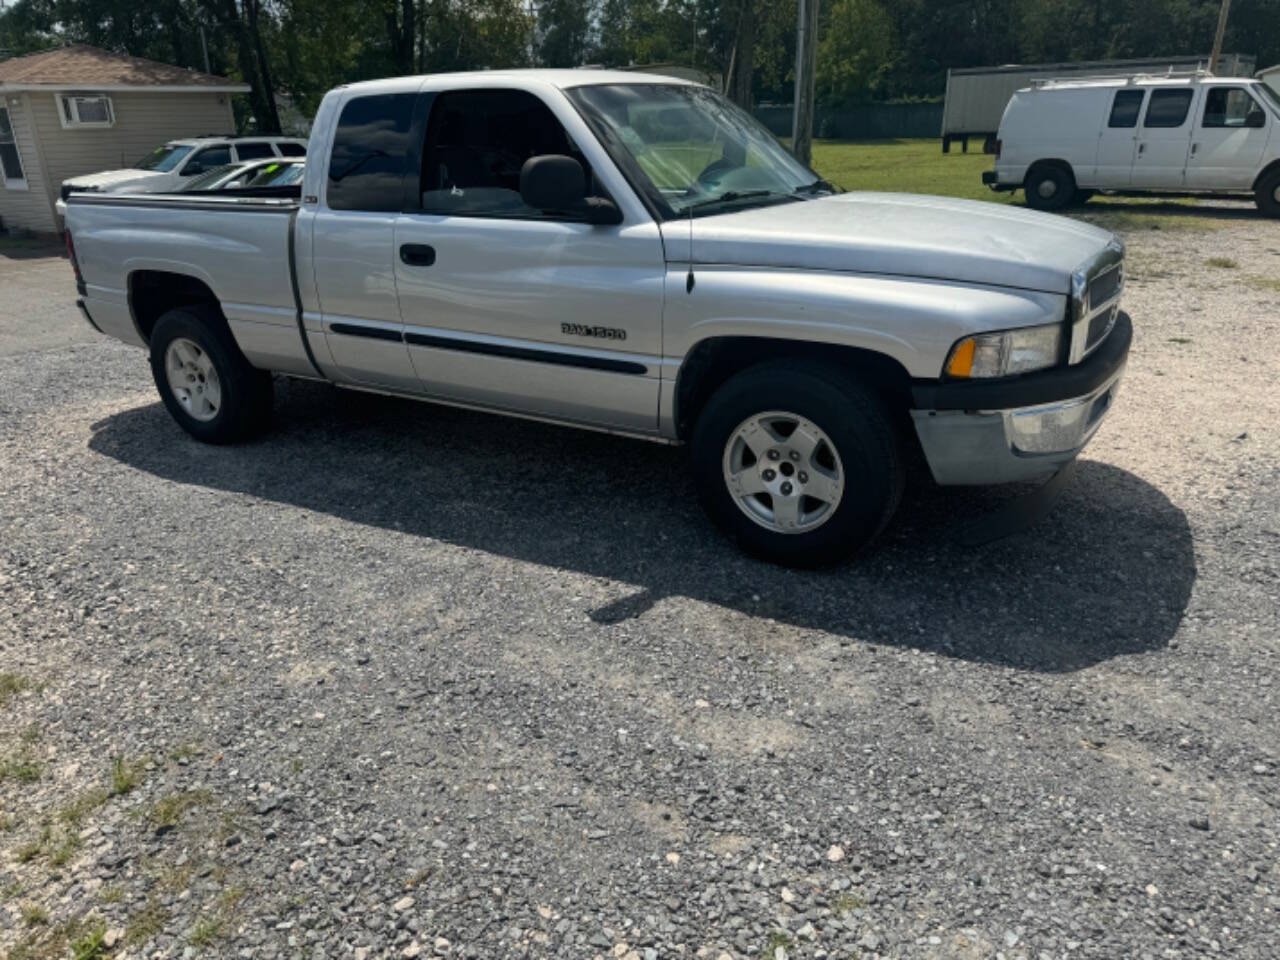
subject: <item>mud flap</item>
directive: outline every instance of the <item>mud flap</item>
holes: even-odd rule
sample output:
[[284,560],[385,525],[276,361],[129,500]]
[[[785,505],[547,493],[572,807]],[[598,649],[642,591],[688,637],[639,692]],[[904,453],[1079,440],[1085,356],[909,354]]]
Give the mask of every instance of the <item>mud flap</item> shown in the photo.
[[957,530],[953,538],[961,545],[967,547],[978,547],[1004,538],[1024,530],[1038,522],[1051,512],[1073,471],[1077,461],[1072,459],[1035,490],[1012,500],[993,512],[961,526]]

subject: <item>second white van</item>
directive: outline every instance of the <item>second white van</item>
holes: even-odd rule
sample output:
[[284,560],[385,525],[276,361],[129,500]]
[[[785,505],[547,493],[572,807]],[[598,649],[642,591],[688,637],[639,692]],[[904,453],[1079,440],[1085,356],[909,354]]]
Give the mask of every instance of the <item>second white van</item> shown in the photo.
[[1176,77],[1120,77],[1049,81],[1016,92],[1005,109],[997,137],[995,170],[984,172],[982,181],[996,191],[1024,190],[1027,205],[1043,210],[1057,210],[1085,200],[1095,192],[1185,194],[1252,196],[1262,214],[1280,218],[1280,95],[1260,81],[1199,75]]

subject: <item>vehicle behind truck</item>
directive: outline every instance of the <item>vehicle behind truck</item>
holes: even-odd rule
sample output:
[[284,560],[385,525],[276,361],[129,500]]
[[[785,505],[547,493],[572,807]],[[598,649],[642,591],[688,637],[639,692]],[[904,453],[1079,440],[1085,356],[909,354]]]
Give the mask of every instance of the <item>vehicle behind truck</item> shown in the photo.
[[1086,200],[1095,193],[1216,195],[1252,198],[1263,215],[1280,218],[1280,95],[1260,80],[1195,75],[1086,78],[1045,82],[1016,92],[1005,110],[998,133],[995,168],[982,174],[984,182],[997,191],[1023,189],[1028,206],[1052,212]]
[[1118,306],[1123,286],[1123,247],[1107,232],[1066,219],[967,201],[883,193],[843,193],[795,160],[749,115],[701,85],[629,72],[541,70],[399,78],[340,87],[326,95],[317,113],[297,196],[260,196],[233,189],[201,194],[68,197],[68,243],[85,317],[101,332],[147,349],[159,394],[179,426],[209,444],[245,441],[268,429],[275,374],[688,446],[696,488],[711,518],[745,549],[780,563],[815,566],[845,559],[875,539],[897,509],[913,449],[941,484],[989,484],[1048,477],[1072,462],[1108,413],[1128,357],[1132,324]]

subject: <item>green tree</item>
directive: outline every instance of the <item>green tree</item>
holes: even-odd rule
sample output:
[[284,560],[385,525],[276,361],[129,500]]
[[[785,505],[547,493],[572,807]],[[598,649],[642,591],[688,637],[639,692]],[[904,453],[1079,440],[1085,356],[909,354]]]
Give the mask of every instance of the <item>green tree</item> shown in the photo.
[[828,18],[820,31],[817,58],[816,98],[818,102],[835,106],[844,106],[875,98],[892,66],[894,47],[892,22],[877,0],[835,0]]
[[575,67],[585,63],[589,47],[592,0],[544,0],[537,13],[537,56],[540,64],[549,67]]

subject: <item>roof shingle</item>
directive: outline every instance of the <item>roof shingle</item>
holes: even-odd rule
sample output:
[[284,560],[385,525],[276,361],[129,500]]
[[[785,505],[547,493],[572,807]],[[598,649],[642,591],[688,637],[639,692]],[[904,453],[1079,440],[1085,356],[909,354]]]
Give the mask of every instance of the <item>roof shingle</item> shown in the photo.
[[122,55],[84,44],[76,44],[0,61],[0,85],[82,85],[88,88],[99,86],[178,86],[211,87],[240,86],[229,79],[150,60]]

